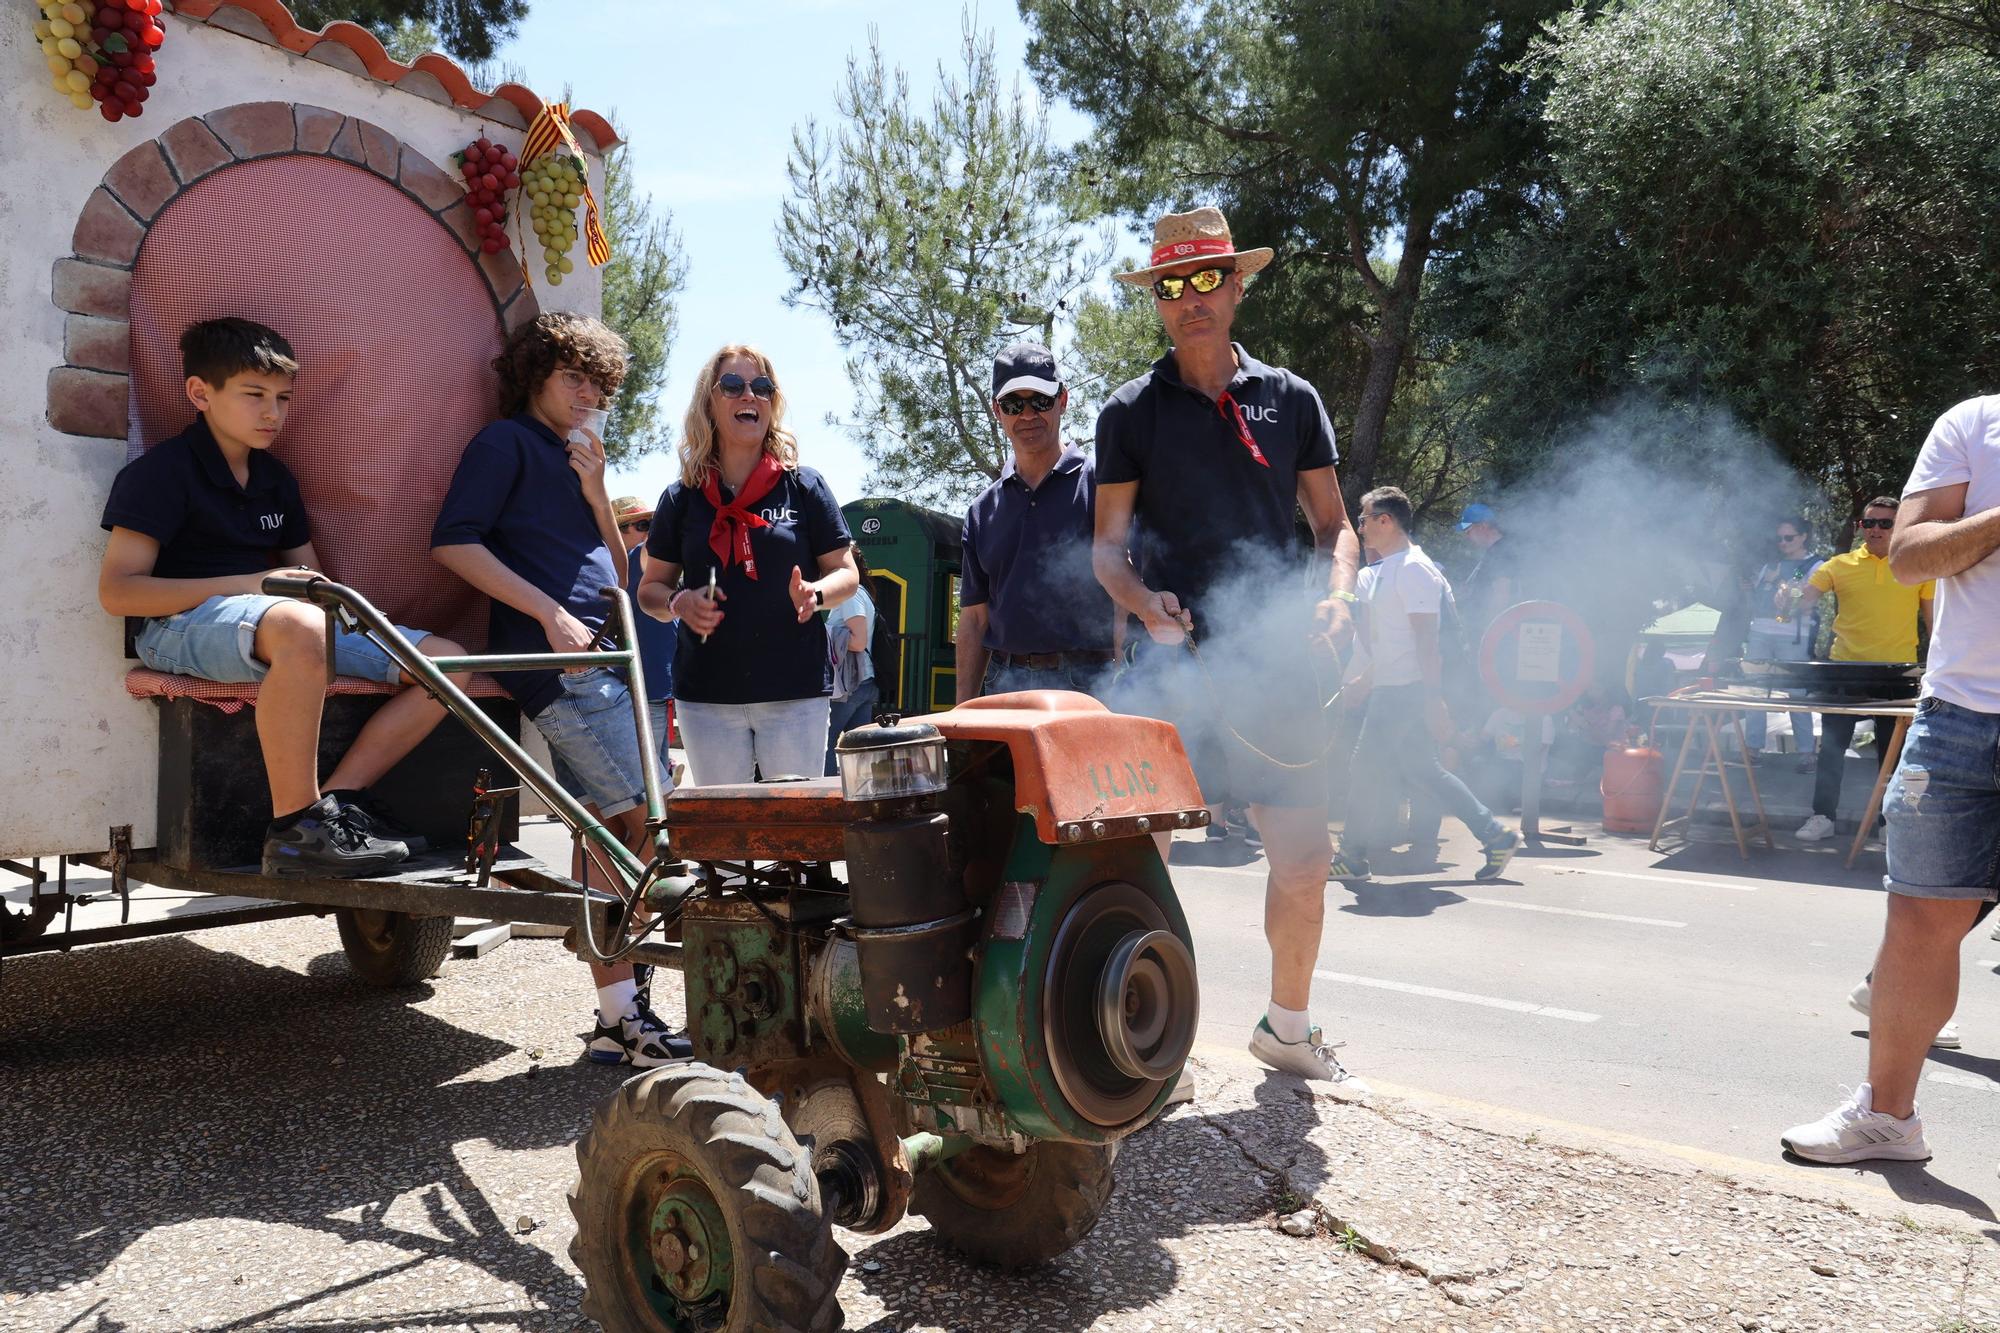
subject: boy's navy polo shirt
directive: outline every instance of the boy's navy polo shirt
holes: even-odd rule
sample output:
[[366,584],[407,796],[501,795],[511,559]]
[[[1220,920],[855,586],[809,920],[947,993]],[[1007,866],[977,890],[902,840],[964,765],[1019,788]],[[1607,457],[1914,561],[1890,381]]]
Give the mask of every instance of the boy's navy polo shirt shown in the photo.
[[[611,609],[599,590],[619,585],[619,574],[561,439],[540,421],[525,413],[486,425],[466,446],[433,528],[431,547],[483,544],[511,571],[562,604],[574,618],[593,629],[602,629]],[[548,653],[554,651],[539,622],[498,599],[492,599],[487,652],[495,654]],[[532,718],[560,692],[559,671],[497,673],[495,677]]]
[[637,609],[637,591],[643,572],[643,548],[635,548],[629,552],[627,590],[632,596],[636,635],[649,703],[672,699],[672,674],[677,644],[675,627]]
[[1302,472],[1335,466],[1337,453],[1333,429],[1317,391],[1294,373],[1256,361],[1237,345],[1239,367],[1228,388],[1269,466],[1257,463],[1215,401],[1182,382],[1171,350],[1139,377],[1121,386],[1101,410],[1096,427],[1096,473],[1099,484],[1139,482],[1135,509],[1137,566],[1146,585],[1156,591],[1172,591],[1184,606],[1197,606],[1208,591],[1233,575],[1245,575],[1244,553],[1290,553],[1296,546],[1297,477]]
[[[789,469],[753,509],[769,526],[751,529],[750,542],[760,577],[752,581],[739,561],[717,572],[725,618],[705,643],[680,621],[674,663],[674,698],[685,702],[723,704],[772,702],[831,695],[831,673],[824,618],[814,614],[799,624],[788,592],[792,570],[797,567],[808,581],[819,578],[818,557],[847,548],[851,539],[838,503],[822,476],[811,468]],[[708,539],[717,512],[700,490],[676,482],[668,487],[657,505],[646,548],[651,557],[681,566],[681,586],[700,592],[707,588],[710,569],[720,566]]]
[[1075,448],[1066,448],[1047,476],[1032,490],[1018,474],[1011,455],[1001,474],[968,508],[962,535],[960,606],[989,606],[984,645],[989,650],[1021,655],[1079,651],[1109,651],[1112,646],[1112,600],[1094,576],[1091,563],[1095,491],[1094,470],[1089,460]]
[[278,553],[298,548],[310,541],[310,528],[298,484],[289,470],[266,450],[250,450],[247,485],[239,485],[203,417],[197,416],[194,424],[125,465],[115,478],[101,521],[102,528],[122,527],[155,539],[161,546],[152,574],[162,578],[210,578],[256,573],[272,567]]

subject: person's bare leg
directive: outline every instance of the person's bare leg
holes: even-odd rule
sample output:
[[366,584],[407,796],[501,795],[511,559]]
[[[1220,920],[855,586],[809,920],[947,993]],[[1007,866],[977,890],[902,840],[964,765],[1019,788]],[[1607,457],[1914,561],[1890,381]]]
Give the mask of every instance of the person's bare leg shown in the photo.
[[[605,820],[606,825],[642,860],[650,860],[650,840],[645,827],[646,808],[642,805]],[[606,965],[592,960],[589,964],[594,986],[600,987],[633,978],[633,965],[628,962]],[[591,859],[591,882],[599,887],[617,882],[608,854],[595,846],[587,851]],[[571,876],[581,882],[581,847],[572,856]],[[587,805],[585,809],[596,815],[596,807]]]
[[[414,688],[407,673],[402,673],[405,687],[369,719],[324,783],[325,789],[339,791],[364,789],[376,782],[422,741],[446,715],[446,709],[421,689]],[[415,646],[428,657],[464,656],[466,651],[455,642],[438,635],[428,635]]]
[[272,801],[274,819],[313,805],[322,795],[316,781],[320,722],[327,683],[324,613],[303,603],[284,602],[270,608],[259,621],[253,641],[253,653],[270,668],[260,687],[255,720]]
[[1869,1073],[1873,1109],[1902,1119],[1912,1114],[1916,1089],[1929,1046],[1955,1009],[1959,985],[1961,944],[1980,905],[1978,900],[1921,899],[1890,893],[1883,941],[1876,962],[1869,1017]]
[[1252,805],[1250,815],[1263,840],[1268,865],[1265,930],[1272,956],[1271,1002],[1286,1009],[1304,1011],[1309,1008],[1311,984],[1324,924],[1326,880],[1332,853],[1324,811],[1318,807],[1300,808]]

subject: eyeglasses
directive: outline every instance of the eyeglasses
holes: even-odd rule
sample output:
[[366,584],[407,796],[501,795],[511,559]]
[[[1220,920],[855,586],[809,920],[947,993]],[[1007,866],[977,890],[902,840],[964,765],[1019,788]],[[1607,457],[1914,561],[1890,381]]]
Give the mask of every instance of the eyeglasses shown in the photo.
[[1884,530],[1893,529],[1894,519],[1874,519],[1864,518],[1858,521],[1858,527],[1865,529],[1879,529]]
[[1048,395],[1039,393],[1023,393],[1009,396],[998,400],[996,405],[1001,413],[1007,416],[1016,416],[1030,409],[1038,413],[1046,413],[1054,407],[1056,399]]
[[746,382],[741,376],[733,373],[725,373],[718,378],[716,386],[725,398],[734,400],[742,397],[747,389],[755,397],[768,401],[773,399],[776,387],[774,383],[768,376],[760,375]]
[[653,521],[649,518],[621,522],[618,526],[621,531],[633,530],[642,533],[650,533]]
[[1218,289],[1235,269],[1217,266],[1201,269],[1191,274],[1160,277],[1153,285],[1153,290],[1158,300],[1168,302],[1177,301],[1183,297],[1188,286],[1192,286],[1197,293],[1208,294]]

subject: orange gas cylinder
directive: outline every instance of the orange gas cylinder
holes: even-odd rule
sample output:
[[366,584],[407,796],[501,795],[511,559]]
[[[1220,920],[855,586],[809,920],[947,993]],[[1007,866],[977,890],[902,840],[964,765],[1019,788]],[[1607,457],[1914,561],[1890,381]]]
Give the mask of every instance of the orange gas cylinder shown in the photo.
[[1661,753],[1634,740],[1622,746],[1614,745],[1606,750],[1600,788],[1603,804],[1603,826],[1606,831],[1633,833],[1651,833],[1663,798],[1664,759]]

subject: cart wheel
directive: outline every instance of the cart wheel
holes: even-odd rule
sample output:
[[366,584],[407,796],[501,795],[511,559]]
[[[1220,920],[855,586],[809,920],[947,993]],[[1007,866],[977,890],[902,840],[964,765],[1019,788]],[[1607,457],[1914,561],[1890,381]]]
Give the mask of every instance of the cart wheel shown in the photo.
[[452,947],[452,916],[413,916],[405,913],[368,909],[338,908],[335,913],[343,949],[356,976],[370,986],[385,988],[412,986],[438,973]]
[[1095,1226],[1110,1194],[1116,1145],[1088,1145],[1045,1141],[1034,1143],[1022,1154],[984,1146],[973,1146],[921,1173],[916,1180],[909,1211],[924,1217],[947,1244],[970,1258],[1008,1270],[1044,1263],[1073,1248]]
[[569,1254],[586,1281],[583,1312],[610,1333],[742,1333],[751,1329],[795,1333],[825,1333],[843,1324],[835,1296],[847,1257],[833,1238],[808,1155],[785,1124],[777,1106],[736,1076],[697,1063],[655,1070],[631,1079],[600,1105],[589,1132],[578,1146],[579,1177],[569,1196],[578,1229]]

